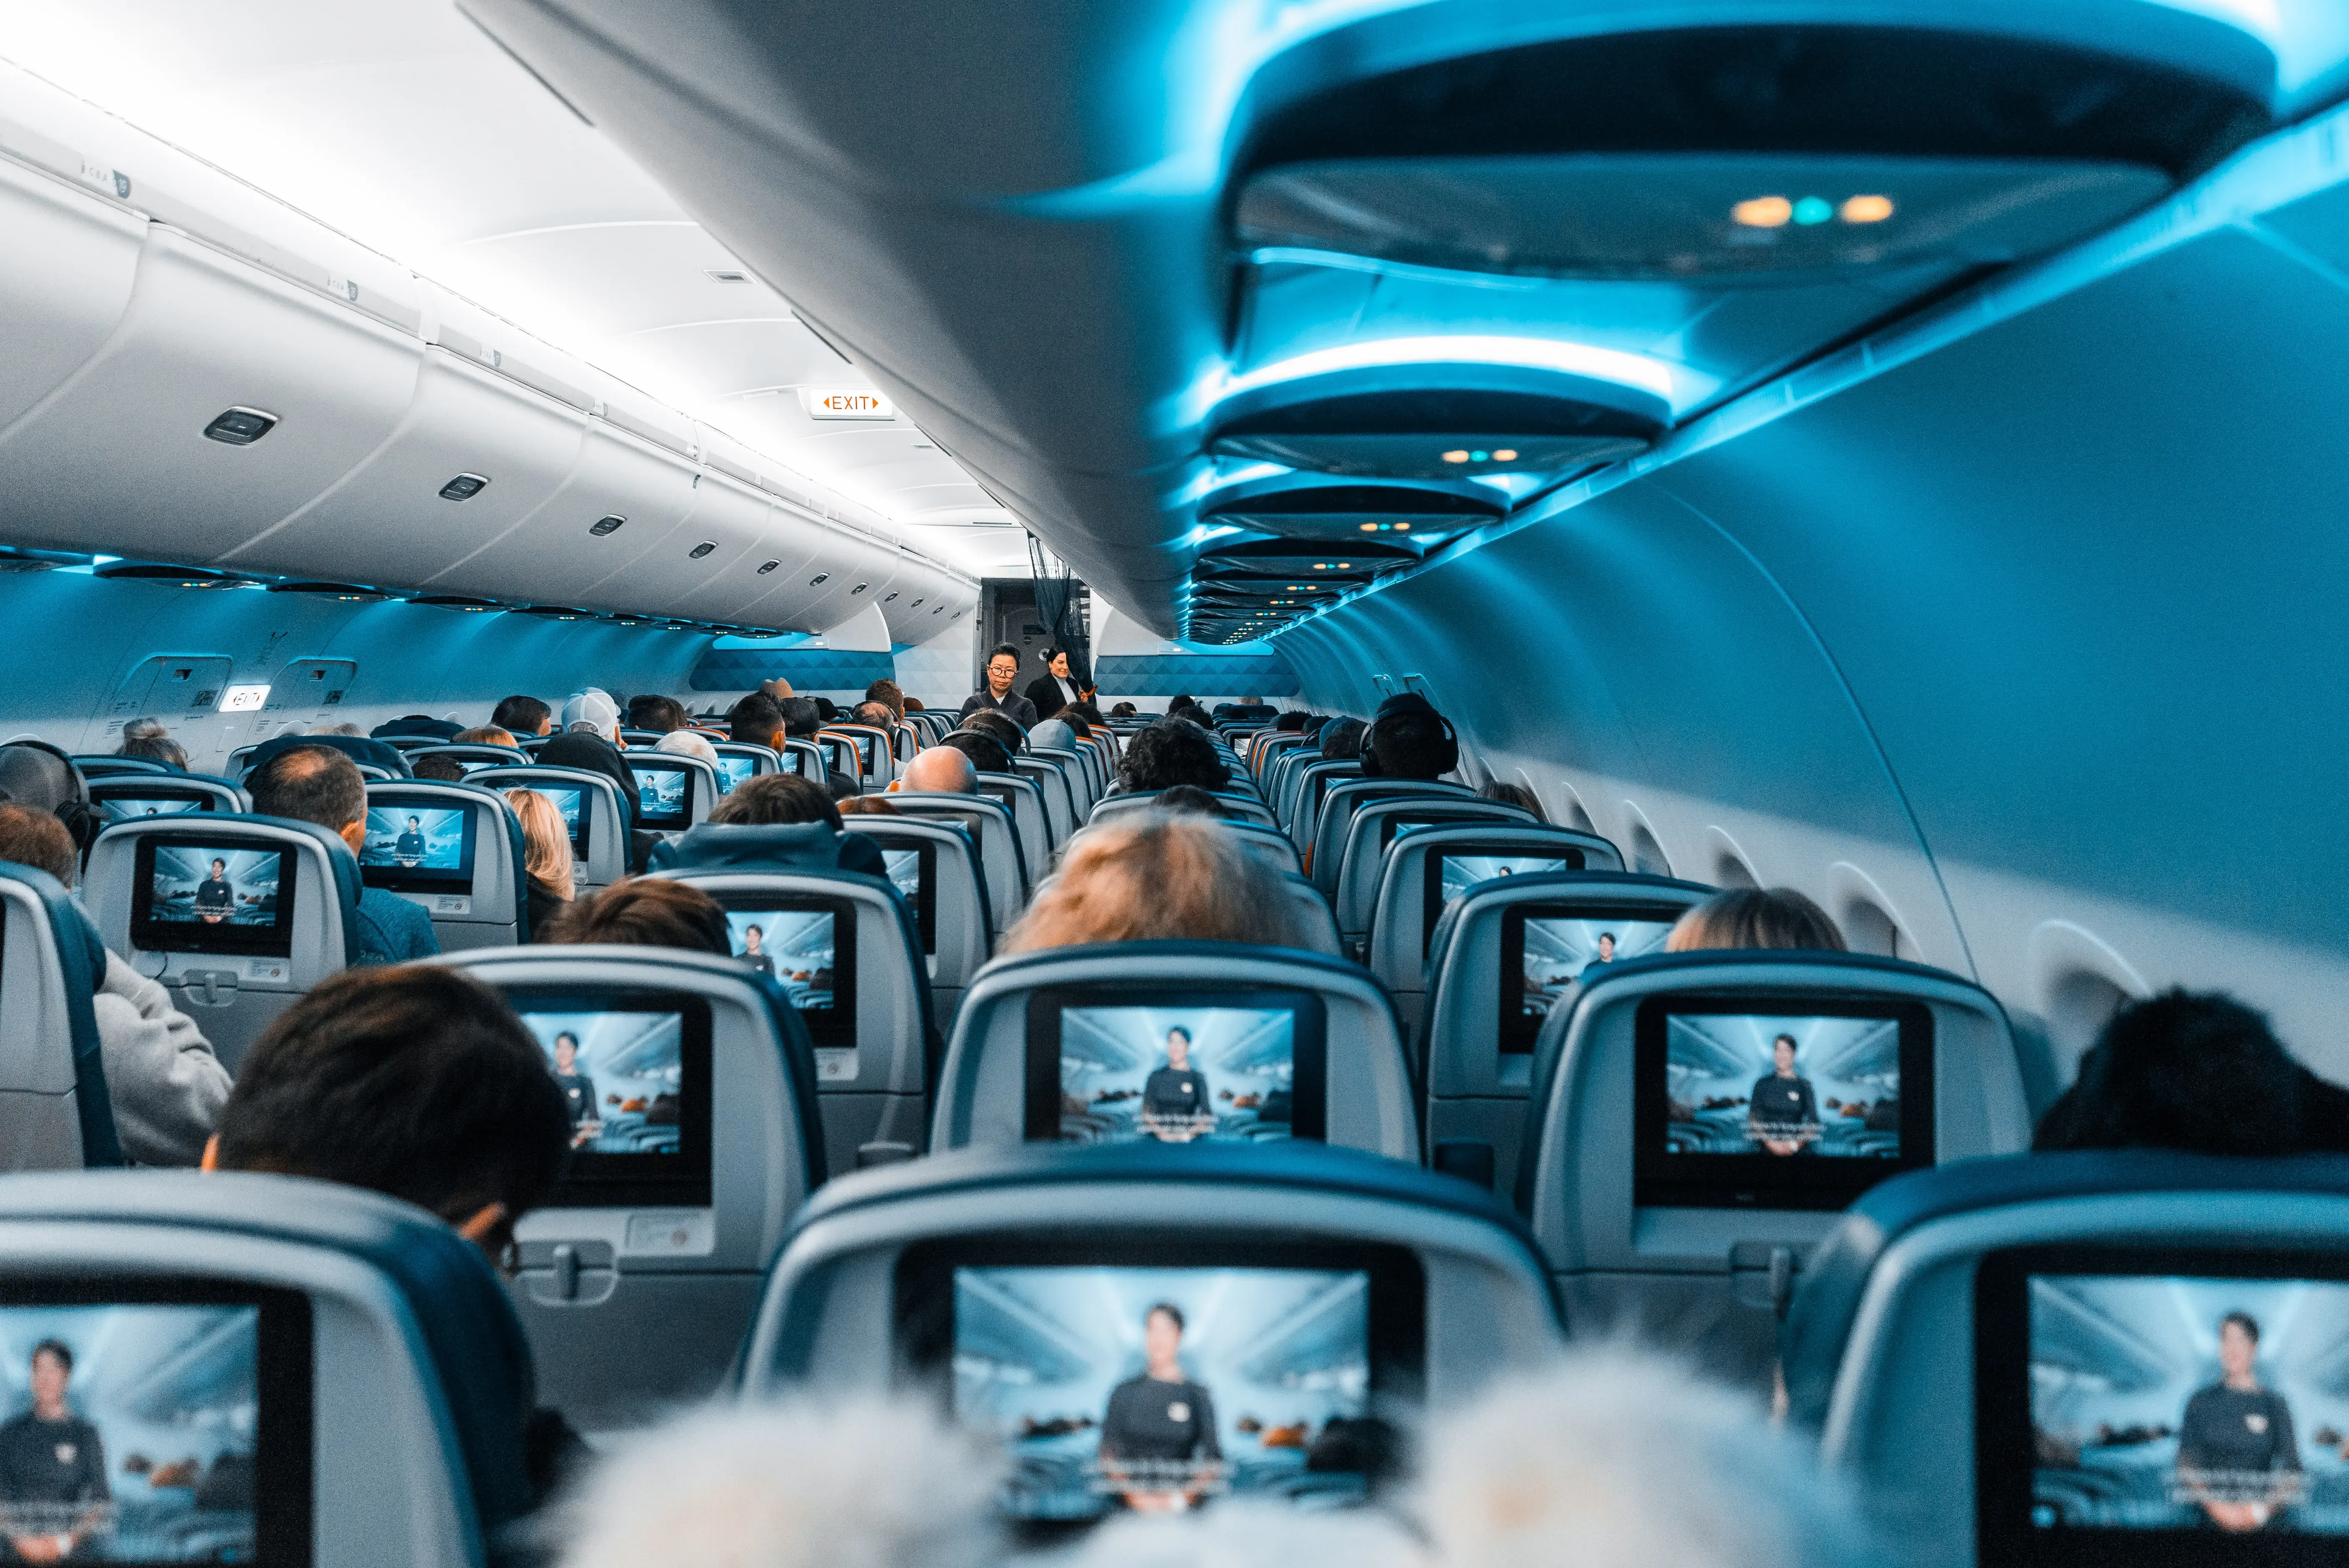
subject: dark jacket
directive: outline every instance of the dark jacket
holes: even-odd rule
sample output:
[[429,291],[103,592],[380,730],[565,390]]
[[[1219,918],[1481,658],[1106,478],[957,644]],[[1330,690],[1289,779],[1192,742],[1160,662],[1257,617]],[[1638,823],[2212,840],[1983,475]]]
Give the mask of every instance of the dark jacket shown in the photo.
[[1048,672],[1026,686],[1025,696],[1040,718],[1050,717],[1073,702],[1083,700],[1084,686],[1072,676],[1070,684],[1075,692],[1074,697],[1062,692],[1058,681]]
[[556,916],[567,906],[568,901],[535,877],[525,879],[529,929],[523,940],[530,942],[546,941],[546,932]]
[[824,821],[774,825],[699,824],[676,839],[663,841],[650,851],[648,870],[726,868],[795,872],[845,871],[886,878],[887,867],[877,842],[861,834],[836,830]]
[[463,732],[465,726],[450,720],[437,719],[422,715],[411,715],[386,722],[369,732],[373,738],[427,737],[448,740]]
[[982,690],[973,695],[962,707],[958,720],[966,720],[974,713],[985,708],[990,708],[1011,719],[1025,730],[1033,728],[1039,721],[1036,705],[1014,690],[999,702],[988,691]]

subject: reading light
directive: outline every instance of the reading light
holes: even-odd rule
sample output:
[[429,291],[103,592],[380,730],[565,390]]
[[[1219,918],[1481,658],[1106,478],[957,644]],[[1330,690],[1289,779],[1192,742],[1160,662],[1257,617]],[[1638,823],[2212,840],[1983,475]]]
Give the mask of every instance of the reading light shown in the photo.
[[1813,226],[1826,222],[1834,216],[1835,210],[1832,204],[1818,196],[1806,196],[1795,203],[1792,210],[1793,220],[1797,225]]
[[747,274],[740,271],[716,269],[705,269],[705,275],[713,281],[723,284],[743,284],[749,281]]
[[715,542],[702,542],[688,552],[688,558],[697,560],[705,557],[715,551],[717,547]]
[[460,595],[424,595],[409,600],[412,603],[474,614],[502,611],[505,607],[493,600]]
[[1757,228],[1776,228],[1785,225],[1793,216],[1793,204],[1785,197],[1773,195],[1740,201],[1732,207],[1731,215],[1733,222],[1743,226]]
[[1842,205],[1839,215],[1846,223],[1863,224],[1882,222],[1891,217],[1895,210],[1893,201],[1888,197],[1873,194],[1850,196]]
[[1516,460],[1518,455],[1515,449],[1498,449],[1492,453],[1493,459],[1497,461],[1507,462]]
[[916,598],[910,603],[909,609],[914,608],[918,608],[921,603],[926,601],[925,598]]
[[487,477],[468,472],[460,474],[442,486],[437,492],[441,499],[455,501],[467,500],[479,494],[490,481]]
[[870,583],[860,583],[851,590],[852,596],[864,593]]
[[241,406],[233,407],[216,417],[202,431],[204,437],[228,445],[242,446],[253,444],[269,432],[278,421],[278,417],[262,410]]
[[810,586],[820,585],[828,580],[829,573],[822,573],[810,580]]
[[588,531],[592,536],[600,537],[608,536],[625,524],[626,518],[619,515],[607,515],[592,524]]
[[1442,453],[1443,460],[1448,463],[1464,463],[1470,460],[1470,453],[1464,449],[1455,449]]

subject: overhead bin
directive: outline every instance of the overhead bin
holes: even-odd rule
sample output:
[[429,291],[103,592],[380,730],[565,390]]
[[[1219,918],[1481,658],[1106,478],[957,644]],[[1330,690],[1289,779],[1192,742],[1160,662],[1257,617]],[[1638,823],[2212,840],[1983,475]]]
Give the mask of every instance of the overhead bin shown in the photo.
[[528,582],[533,593],[559,601],[634,607],[647,602],[634,597],[636,566],[672,544],[695,504],[698,470],[686,459],[593,418],[585,420],[575,465],[555,490],[500,533],[484,539],[468,554],[435,575],[432,585],[460,592],[495,592],[502,585]]
[[0,249],[0,433],[63,383],[102,348],[129,305],[147,224],[137,216],[39,172],[0,160],[0,232],[10,238]]
[[1469,482],[1441,484],[1369,482],[1303,473],[1285,473],[1228,485],[1216,490],[1198,509],[1201,524],[1236,527],[1293,540],[1378,542],[1422,551],[1444,538],[1497,521],[1508,512],[1508,498],[1493,487]]

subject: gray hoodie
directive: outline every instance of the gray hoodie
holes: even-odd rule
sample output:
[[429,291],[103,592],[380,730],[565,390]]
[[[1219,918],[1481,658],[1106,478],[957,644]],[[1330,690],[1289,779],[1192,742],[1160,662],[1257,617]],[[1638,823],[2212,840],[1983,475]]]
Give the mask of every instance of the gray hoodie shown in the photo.
[[174,1007],[164,986],[140,975],[109,950],[103,980],[92,1001],[117,1131],[126,1154],[140,1166],[197,1166],[233,1081],[194,1021]]

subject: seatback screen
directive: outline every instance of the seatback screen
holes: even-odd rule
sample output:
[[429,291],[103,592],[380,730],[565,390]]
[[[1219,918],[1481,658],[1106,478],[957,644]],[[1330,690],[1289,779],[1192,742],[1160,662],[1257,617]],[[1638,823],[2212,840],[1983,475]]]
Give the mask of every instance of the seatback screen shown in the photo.
[[475,811],[470,807],[407,802],[389,798],[371,799],[366,820],[366,835],[359,859],[366,884],[400,891],[467,891],[473,885]]
[[1921,1004],[1778,996],[1747,998],[1658,996],[1642,1003],[1636,1020],[1635,1202],[1643,1206],[1840,1208],[1868,1187],[1899,1171],[1932,1164],[1931,1015]]
[[1123,995],[1053,990],[1030,997],[1027,1134],[1030,1140],[1071,1142],[1258,1142],[1324,1136],[1323,1013],[1318,997],[1299,992]]
[[1676,907],[1647,905],[1590,906],[1526,903],[1502,911],[1498,981],[1500,993],[1499,1048],[1504,1055],[1534,1052],[1542,1026],[1554,1006],[1595,965],[1662,952],[1680,912]]
[[680,994],[532,994],[509,996],[537,1043],[564,1099],[572,1127],[573,1159],[555,1202],[572,1207],[644,1202],[706,1205],[709,1186],[710,1016],[706,1000]]
[[719,793],[722,795],[730,794],[739,784],[756,775],[758,758],[720,753],[714,763]]
[[561,816],[577,857],[585,860],[588,851],[590,827],[585,793],[582,789],[543,785],[528,786],[547,798]]
[[929,841],[907,847],[882,846],[888,878],[914,913],[923,953],[934,955],[937,949],[936,913],[936,845]]
[[801,1016],[812,1043],[828,1049],[856,1045],[855,905],[848,900],[803,895],[761,897],[753,893],[730,892],[718,895],[725,906],[734,955],[780,984]]
[[1537,853],[1516,853],[1498,845],[1464,845],[1451,849],[1431,851],[1423,857],[1423,953],[1447,905],[1479,885],[1503,877],[1581,870],[1585,864],[1579,851],[1564,850]]
[[189,796],[145,795],[137,796],[110,795],[95,798],[94,803],[100,809],[106,827],[123,821],[209,811],[214,809],[213,798],[208,795]]
[[1125,1245],[949,1243],[910,1250],[898,1267],[900,1328],[912,1365],[946,1383],[956,1419],[1009,1449],[1015,1460],[1001,1506],[1017,1520],[1081,1522],[1114,1512],[1182,1511],[1222,1497],[1282,1499],[1318,1508],[1361,1501],[1372,1480],[1393,1472],[1423,1363],[1425,1284],[1416,1259],[1399,1247],[1233,1244],[1214,1251],[1173,1241],[1143,1251]]
[[256,848],[250,844],[157,835],[140,840],[134,867],[133,944],[147,951],[290,957],[295,898],[291,849]]
[[149,1284],[83,1282],[58,1288],[16,1281],[0,1289],[0,1528],[11,1562],[94,1560],[133,1563],[233,1563],[305,1565],[312,1560],[310,1304],[301,1293],[158,1281]]
[[691,770],[685,769],[631,763],[638,792],[640,825],[648,829],[677,830],[690,827],[693,805]]
[[1984,1561],[2189,1563],[2340,1561],[2349,1529],[2349,1474],[2342,1455],[2349,1408],[2338,1374],[2349,1355],[2349,1281],[2336,1276],[2338,1259],[2292,1262],[2290,1255],[2046,1248],[1992,1254],[1976,1275],[1977,1493]]

